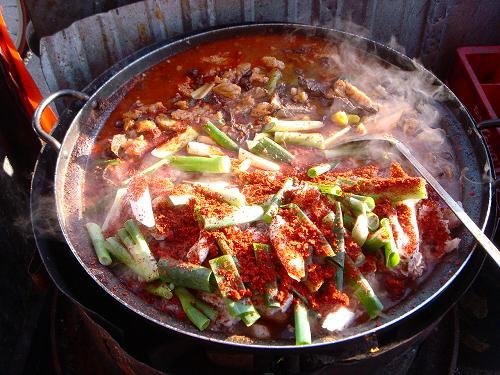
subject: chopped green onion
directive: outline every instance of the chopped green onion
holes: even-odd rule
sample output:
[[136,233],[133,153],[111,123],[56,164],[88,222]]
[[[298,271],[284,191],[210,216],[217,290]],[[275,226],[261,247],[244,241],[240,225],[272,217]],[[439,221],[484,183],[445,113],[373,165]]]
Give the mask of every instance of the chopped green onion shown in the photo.
[[101,227],[97,224],[89,222],[86,226],[98,259],[101,264],[106,266],[110,265],[112,261],[108,251],[105,246],[105,241],[102,232]]
[[162,284],[156,285],[149,284],[146,288],[149,292],[157,296],[167,299],[171,299],[173,295],[171,289],[164,283],[160,283]]
[[[264,299],[266,306],[271,307],[280,307],[280,304],[277,300],[278,290],[276,277],[271,281],[265,284],[265,290]],[[266,262],[270,262],[271,259],[270,254],[270,248],[268,244],[257,243],[253,243],[253,247],[257,265],[261,265]],[[267,266],[273,269],[272,263]]]
[[214,276],[210,269],[202,266],[166,257],[164,257],[159,260],[158,265],[161,279],[165,281],[174,283],[175,285],[197,290],[209,292],[213,292],[216,287]]
[[284,162],[291,162],[295,157],[287,150],[269,138],[263,137],[254,145],[250,149],[252,152],[264,157],[277,161]]
[[200,100],[206,97],[212,90],[215,85],[215,83],[205,83],[205,84],[201,86],[195,90],[191,93],[191,97],[196,100]]
[[201,331],[205,330],[209,326],[210,320],[203,313],[198,310],[193,306],[194,302],[194,296],[186,289],[182,287],[176,287],[174,290],[175,295],[178,297],[181,303],[183,310],[190,321]]
[[386,262],[385,261],[386,267],[391,268],[395,267],[399,264],[400,260],[398,249],[394,239],[392,228],[390,224],[389,219],[383,218],[380,222],[381,227],[385,228],[389,236],[389,241],[384,245]]
[[234,151],[238,151],[239,147],[237,143],[231,139],[231,138],[218,128],[211,122],[207,120],[207,123],[203,126],[203,130],[220,146],[228,149]]
[[299,301],[295,302],[294,313],[295,337],[295,345],[308,345],[312,343],[311,337],[311,333],[310,326],[308,318],[308,312],[306,306]]
[[227,216],[223,218],[207,217],[200,217],[204,230],[210,230],[217,229],[251,222],[256,221],[261,219],[264,212],[263,208],[259,206],[244,206],[239,209],[235,211]]
[[277,143],[298,145],[317,148],[322,150],[324,147],[324,139],[322,133],[309,133],[287,132],[278,132],[278,130],[275,134],[275,140]]
[[300,120],[281,120],[270,116],[268,124],[264,127],[263,132],[289,132],[306,131],[321,128],[325,125],[322,121]]
[[269,95],[272,95],[276,89],[278,83],[282,76],[282,74],[280,70],[276,68],[275,68],[273,69],[272,69],[269,75],[269,79],[267,83],[267,88],[266,86]]
[[277,213],[285,192],[289,190],[293,187],[293,178],[287,178],[283,185],[280,189],[271,199],[262,217],[263,221],[269,224],[272,220],[272,219]]
[[330,163],[325,163],[317,165],[308,169],[307,173],[308,177],[313,178],[315,178],[329,171],[334,168],[338,165],[338,162],[334,162]]
[[266,170],[274,171],[278,171],[281,169],[280,168],[279,164],[273,162],[240,148],[239,151],[239,159],[243,161],[245,160],[249,160],[251,161],[251,165],[258,168]]
[[192,127],[188,126],[186,130],[182,133],[178,134],[152,151],[150,154],[158,158],[164,158],[168,156],[172,155],[178,151],[183,148],[190,142],[194,140],[199,136],[198,132],[194,129]]
[[170,160],[170,165],[174,168],[190,172],[220,173],[230,173],[231,166],[231,162],[229,156],[202,157],[196,156],[173,156]]

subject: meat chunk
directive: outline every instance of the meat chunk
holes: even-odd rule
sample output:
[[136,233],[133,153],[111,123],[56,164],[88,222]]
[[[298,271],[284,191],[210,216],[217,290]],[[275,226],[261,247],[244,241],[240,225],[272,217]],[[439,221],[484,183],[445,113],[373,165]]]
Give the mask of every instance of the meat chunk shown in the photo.
[[285,63],[272,56],[263,56],[261,60],[265,66],[266,66],[270,68],[277,68],[281,70],[285,68]]
[[328,99],[332,99],[334,96],[334,92],[328,84],[319,82],[311,78],[305,78],[299,74],[298,78],[298,82],[300,86],[314,96],[322,96]]
[[361,109],[365,111],[368,114],[372,114],[377,112],[373,102],[366,94],[350,83],[346,80],[338,79],[334,84],[334,88],[335,94],[341,97],[347,98]]
[[252,117],[261,117],[270,115],[276,110],[276,106],[274,104],[267,102],[262,102],[260,103],[259,103],[252,109],[251,114]]
[[256,67],[252,69],[252,73],[250,77],[250,82],[254,83],[255,84],[264,84],[268,82],[269,78],[264,73],[262,69],[258,67]]
[[239,96],[241,95],[241,87],[235,84],[228,82],[222,82],[213,88],[213,91],[217,94],[226,97],[230,99],[235,99]]

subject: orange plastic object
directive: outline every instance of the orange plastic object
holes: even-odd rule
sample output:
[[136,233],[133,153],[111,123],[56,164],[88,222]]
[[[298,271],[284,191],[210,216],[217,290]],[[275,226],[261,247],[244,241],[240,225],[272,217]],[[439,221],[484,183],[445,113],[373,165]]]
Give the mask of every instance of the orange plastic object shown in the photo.
[[[6,63],[8,71],[11,76],[11,78],[17,89],[18,95],[28,115],[32,117],[35,110],[39,103],[43,98],[35,82],[26,68],[22,59],[19,53],[15,47],[11,39],[6,26],[1,9],[0,10],[0,51]],[[41,124],[44,130],[49,132],[57,122],[57,117],[51,109],[47,108],[44,112],[41,120]]]

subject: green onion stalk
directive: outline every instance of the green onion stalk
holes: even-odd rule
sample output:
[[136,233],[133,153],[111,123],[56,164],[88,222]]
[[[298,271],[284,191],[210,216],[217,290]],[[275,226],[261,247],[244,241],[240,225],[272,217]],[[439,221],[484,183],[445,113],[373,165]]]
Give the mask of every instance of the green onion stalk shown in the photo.
[[216,282],[213,273],[209,268],[194,264],[178,260],[172,258],[164,257],[159,260],[158,267],[161,279],[174,285],[207,292],[214,292],[216,288]]
[[[245,287],[232,257],[228,255],[224,255],[210,260],[209,263],[215,276],[218,286],[229,312],[232,316],[241,318],[241,319],[246,326],[250,326],[258,320],[260,316],[248,297],[244,297],[238,300],[230,299],[232,292],[240,292],[241,290],[245,290]],[[231,280],[230,286],[227,281],[227,280]]]
[[267,83],[266,89],[267,89],[269,95],[272,95],[275,91],[277,87],[278,82],[281,80],[282,74],[280,70],[276,68],[272,69],[269,75],[269,79]]
[[308,311],[306,306],[300,301],[296,301],[294,308],[294,315],[295,337],[295,341],[296,345],[308,345],[312,343],[310,326],[308,316]]
[[173,295],[171,289],[164,283],[160,283],[159,285],[155,285],[151,284],[147,285],[146,289],[152,294],[153,294],[159,297],[167,299],[171,299]]
[[347,284],[353,291],[354,296],[359,300],[361,304],[367,312],[367,313],[371,320],[377,317],[383,309],[383,305],[373,290],[369,283],[363,275],[350,257],[347,254],[345,259],[346,269],[346,280]]
[[272,220],[272,219],[277,213],[283,199],[285,192],[291,189],[294,183],[292,178],[287,178],[283,185],[280,189],[271,199],[268,205],[263,214],[262,219],[265,222],[269,224]]
[[173,168],[189,172],[212,173],[230,173],[231,167],[231,159],[227,156],[202,157],[196,156],[172,156],[170,160],[170,164]]
[[210,324],[210,320],[204,313],[199,310],[194,306],[195,302],[195,298],[188,290],[183,287],[176,287],[174,290],[175,295],[176,295],[181,303],[183,310],[190,321],[201,331],[205,330]]
[[212,122],[208,121],[203,127],[203,129],[208,135],[211,138],[220,146],[227,149],[234,151],[238,151],[239,147],[238,144],[222,131],[218,128],[217,128]]
[[307,173],[308,177],[313,178],[315,178],[325,173],[326,173],[334,168],[338,165],[338,161],[333,161],[335,162],[327,163],[323,163],[312,167],[308,169]]
[[290,144],[311,147],[319,149],[323,149],[324,147],[323,141],[324,141],[323,135],[320,133],[310,133],[288,132],[283,132],[275,132],[275,142],[282,144]]
[[88,232],[96,254],[98,259],[101,264],[107,266],[111,264],[112,260],[108,251],[105,245],[105,241],[102,232],[101,227],[97,224],[89,222],[86,226]]
[[386,226],[382,226],[374,233],[370,236],[368,238],[363,245],[363,250],[367,252],[373,252],[385,246],[390,240],[390,235],[388,231]]
[[269,138],[263,137],[258,140],[250,149],[252,152],[264,157],[275,161],[288,163],[292,161],[295,157],[290,152],[280,145]]
[[[261,219],[264,212],[263,208],[260,206],[244,206],[234,211],[227,216],[222,218],[210,217],[204,217],[198,213],[197,216],[202,225],[204,230],[211,230],[237,225],[253,222]],[[195,208],[195,215],[197,210]]]
[[262,131],[267,132],[292,132],[305,131],[317,129],[321,128],[325,125],[322,121],[302,120],[282,120],[272,117],[270,117],[268,122]]
[[395,267],[399,264],[400,260],[399,252],[395,241],[391,225],[389,219],[383,218],[380,222],[380,227],[385,228],[388,234],[389,240],[384,246],[386,263],[386,267],[391,268]]
[[[271,307],[280,307],[280,304],[277,300],[278,290],[277,281],[276,277],[270,282],[266,283],[265,290],[264,299],[266,306]],[[256,260],[257,264],[259,265],[270,260],[270,248],[268,244],[257,243],[253,243],[253,247]],[[272,267],[272,264],[268,266]]]
[[185,147],[190,142],[195,140],[199,136],[198,132],[194,129],[192,127],[188,126],[186,130],[182,133],[178,134],[152,151],[151,155],[162,159],[174,154],[178,151]]

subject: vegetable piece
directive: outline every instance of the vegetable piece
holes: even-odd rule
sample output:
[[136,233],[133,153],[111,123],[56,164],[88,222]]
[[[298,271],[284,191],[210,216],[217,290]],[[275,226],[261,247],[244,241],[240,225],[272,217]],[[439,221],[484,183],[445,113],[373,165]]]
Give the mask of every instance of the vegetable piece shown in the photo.
[[215,83],[205,83],[205,84],[201,86],[192,92],[191,93],[191,97],[196,100],[200,100],[206,97],[212,90],[215,85]]
[[229,156],[202,157],[198,156],[173,156],[170,161],[170,165],[174,168],[190,172],[220,173],[230,173],[231,163]]
[[209,268],[194,264],[177,260],[169,257],[162,257],[158,263],[158,267],[161,279],[168,282],[172,282],[174,285],[207,292],[212,292],[216,289],[216,285],[213,273]]
[[336,162],[329,163],[325,163],[314,166],[308,169],[307,173],[308,177],[313,178],[315,178],[329,171],[334,168],[338,165],[338,162],[334,161]]
[[343,217],[344,227],[350,230],[351,231],[354,226],[355,222],[355,218],[350,215],[346,214],[344,214]]
[[111,223],[117,219],[120,214],[121,204],[122,206],[123,200],[123,199],[127,191],[127,189],[125,188],[121,188],[116,191],[115,197],[111,206],[107,213],[107,214],[102,226],[102,231],[106,231],[108,228],[110,223]]
[[310,326],[308,318],[308,312],[306,307],[301,301],[296,301],[294,308],[294,315],[295,337],[295,345],[308,345],[312,343],[311,336]]
[[105,241],[102,232],[101,228],[98,224],[89,222],[86,225],[87,230],[91,239],[93,246],[99,261],[101,264],[107,266],[111,264],[112,260],[105,246]]
[[145,278],[146,281],[151,281],[159,277],[158,272],[157,264],[137,224],[134,220],[131,219],[125,222],[125,228],[132,241],[127,243],[124,242],[135,261],[138,262],[142,270],[140,275]]
[[129,196],[129,201],[132,212],[136,220],[140,223],[149,228],[155,227],[155,220],[152,205],[151,198],[148,187],[146,187],[141,195],[134,200]]
[[193,305],[205,315],[212,321],[216,319],[218,315],[218,313],[216,309],[197,298],[194,298]]
[[238,208],[240,208],[246,205],[246,199],[244,195],[236,188],[229,188],[231,189],[213,187],[209,186],[205,186],[206,189],[213,193],[217,194],[220,200]]
[[380,222],[381,227],[386,229],[389,237],[389,240],[384,246],[386,262],[386,267],[392,268],[397,266],[399,264],[400,260],[399,252],[397,246],[395,242],[391,225],[389,219],[383,218]]
[[258,141],[263,138],[271,138],[271,135],[268,133],[256,133],[253,140],[256,141]]
[[298,120],[281,120],[273,117],[269,117],[266,125],[263,130],[265,132],[289,132],[306,131],[321,128],[325,125],[322,121]]
[[[144,265],[145,261],[139,258],[138,260],[134,259],[128,250],[119,242],[117,238],[113,237],[106,238],[105,246],[111,255],[126,266],[143,279],[151,281],[158,277],[155,275]],[[132,239],[130,237],[127,232],[123,229],[127,238],[127,243],[131,246],[135,246]]]
[[156,285],[149,284],[146,288],[150,293],[163,298],[167,299],[171,299],[173,296],[171,289],[164,283],[160,283],[162,284]]
[[217,143],[211,138],[207,136],[203,135],[199,135],[196,139],[197,142],[206,144],[208,145],[217,146]]
[[212,122],[208,121],[203,127],[203,130],[220,146],[228,149],[234,151],[238,151],[239,147],[238,144],[222,131],[215,126]]
[[193,306],[194,300],[194,296],[186,289],[182,287],[176,287],[174,290],[175,295],[178,297],[181,303],[183,310],[190,321],[201,331],[205,330],[209,326],[210,320],[203,313],[198,310]]
[[269,95],[272,95],[276,89],[277,85],[280,80],[282,76],[282,74],[280,70],[276,68],[272,69],[269,75],[269,79],[267,83],[266,89],[267,89]]
[[133,258],[127,250],[119,241],[116,237],[110,237],[106,239],[105,244],[106,248],[110,254],[120,262],[134,270],[133,264],[134,262]]
[[379,222],[380,224],[379,217],[375,214],[376,213],[371,212],[367,213],[367,222],[368,228],[370,232],[375,232],[379,227]]
[[287,132],[275,132],[275,141],[279,143],[290,144],[312,147],[320,149],[324,149],[324,139],[322,133],[309,133]]
[[224,153],[219,147],[205,144],[206,143],[194,142],[196,141],[192,141],[187,144],[186,150],[188,154],[198,156],[221,156],[225,155]]
[[369,196],[375,199],[386,198],[393,202],[397,202],[409,199],[427,199],[426,181],[420,177],[403,177],[401,178],[383,178],[367,179],[361,178],[357,180],[357,186],[353,187],[355,193],[360,195]]
[[128,185],[132,178],[141,176],[148,175],[155,172],[162,167],[170,163],[170,157],[166,157],[152,164],[148,167],[141,171],[135,175],[123,181],[122,185],[124,186]]
[[331,212],[324,217],[323,221],[331,223],[332,227],[332,231],[334,236],[332,243],[335,254],[333,259],[338,267],[336,273],[336,286],[339,291],[342,291],[343,287],[343,280],[345,257],[345,230],[343,222],[342,209],[340,202],[335,202],[335,212]]
[[363,245],[367,238],[369,233],[367,218],[366,213],[366,204],[361,202],[362,206],[362,212],[357,216],[352,232],[352,238],[359,246],[363,246]]
[[294,156],[287,150],[269,138],[264,137],[259,140],[254,146],[250,148],[252,152],[264,157],[274,160],[282,162],[289,162],[293,160]]
[[121,159],[117,158],[115,159],[110,159],[106,160],[100,159],[95,161],[95,164],[104,168],[105,167],[109,165],[117,165],[121,163]]
[[337,185],[321,184],[311,184],[319,189],[321,193],[329,195],[332,195],[336,197],[340,197],[343,195],[341,187]]
[[211,230],[221,228],[253,222],[261,219],[264,212],[263,208],[259,206],[244,206],[229,215],[223,218],[209,217],[200,217],[204,230]]
[[318,240],[316,245],[317,253],[321,256],[326,257],[330,257],[334,259],[336,254],[322,233],[306,214],[302,211],[298,205],[292,203],[281,207],[291,209],[295,211],[297,216],[302,223],[306,223],[310,228],[317,232],[317,236]]
[[167,197],[167,203],[172,207],[178,207],[187,205],[189,202],[189,200],[195,198],[191,195],[187,194],[185,195],[171,195]]
[[287,243],[287,239],[283,237],[282,232],[287,222],[278,214],[273,217],[273,218],[269,228],[269,236],[274,249],[278,258],[289,276],[296,281],[300,281],[305,278],[306,274],[305,265],[305,261],[301,253],[292,248],[289,247]]
[[[276,300],[278,293],[277,281],[275,277],[274,280],[270,282],[265,285],[265,290],[264,299],[266,306],[271,307],[280,307],[280,303]],[[268,244],[257,243],[253,243],[253,248],[255,255],[256,261],[258,265],[262,264],[266,262],[271,262],[270,252],[270,248]],[[272,268],[272,262],[270,266]]]
[[164,158],[168,156],[172,155],[178,151],[183,148],[190,142],[196,139],[199,135],[197,131],[189,125],[183,133],[179,133],[169,140],[153,150],[150,154],[158,158]]
[[290,190],[293,186],[293,178],[287,178],[284,183],[280,190],[272,197],[262,217],[262,220],[267,223],[271,223],[273,216],[277,214],[280,205],[284,195],[286,191]]
[[386,227],[382,226],[374,233],[367,239],[363,245],[363,250],[369,252],[373,252],[379,249],[387,244],[390,240],[389,234]]
[[278,171],[280,170],[280,166],[278,164],[256,155],[241,148],[239,150],[239,155],[238,155],[240,160],[245,160],[249,159],[251,162],[252,166],[265,170]]
[[[220,291],[231,315],[236,317],[240,317],[246,326],[250,326],[261,317],[260,316],[253,305],[251,301],[248,297],[242,297],[240,292],[245,290],[245,288],[232,257],[228,255],[223,255],[209,261]],[[236,300],[237,296],[240,298]]]
[[337,111],[337,112],[331,115],[330,117],[331,121],[336,123],[341,126],[345,126],[344,127],[348,125],[348,115],[343,111]]
[[359,115],[353,114],[348,114],[347,116],[349,124],[351,124],[355,125],[359,124],[361,119]]
[[[334,133],[324,140],[324,147],[327,149],[333,146],[337,141],[339,139],[343,136],[350,132],[351,128],[351,127],[348,126]],[[332,150],[325,150],[325,155],[330,154],[326,152]],[[330,157],[333,158],[333,157],[334,156]]]
[[346,280],[348,285],[352,288],[354,296],[359,300],[367,312],[371,320],[377,317],[383,309],[383,306],[381,302],[366,279],[356,266],[350,257],[347,254],[345,259],[346,271]]

